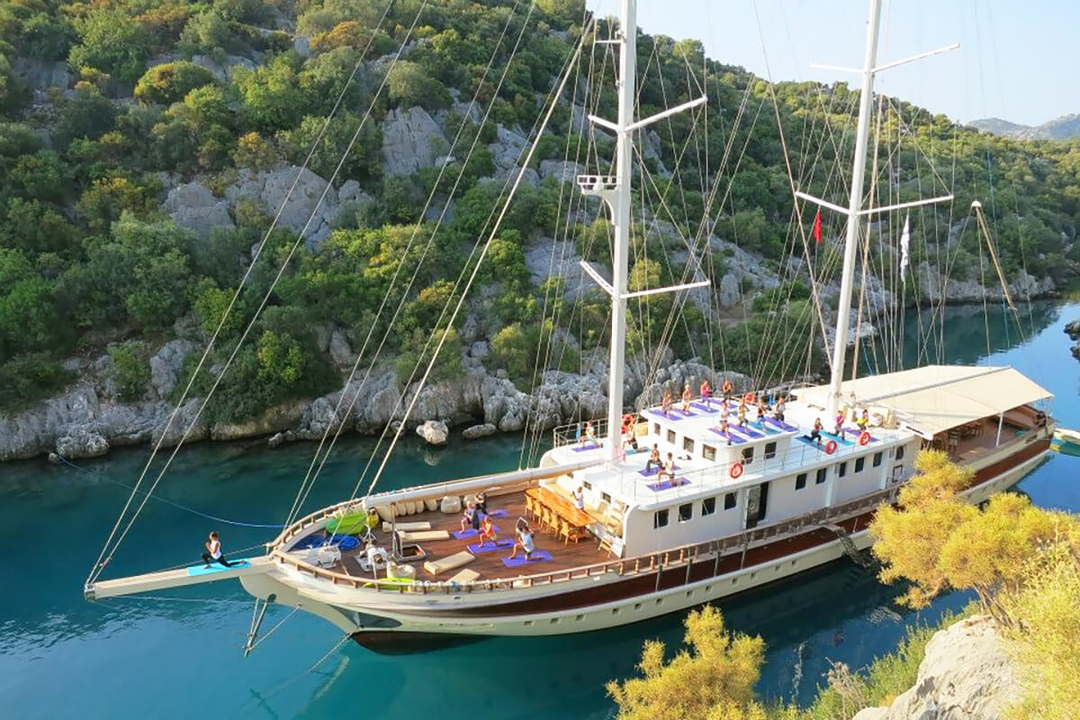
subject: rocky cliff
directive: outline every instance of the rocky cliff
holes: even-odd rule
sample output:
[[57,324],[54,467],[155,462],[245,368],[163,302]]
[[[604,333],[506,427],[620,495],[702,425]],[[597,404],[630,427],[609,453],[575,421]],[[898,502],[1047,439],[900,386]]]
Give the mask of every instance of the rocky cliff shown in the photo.
[[1002,717],[1004,709],[1017,698],[1020,688],[1014,668],[1007,656],[1001,640],[992,621],[987,616],[976,616],[961,621],[935,634],[927,646],[915,685],[895,699],[890,706],[864,709],[853,720],[993,720]]

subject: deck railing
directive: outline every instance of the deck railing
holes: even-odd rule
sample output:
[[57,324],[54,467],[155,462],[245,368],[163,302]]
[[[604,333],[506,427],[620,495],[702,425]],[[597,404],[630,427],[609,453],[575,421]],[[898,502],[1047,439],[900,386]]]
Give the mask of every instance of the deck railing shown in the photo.
[[723,556],[737,552],[745,552],[786,536],[798,534],[814,527],[840,522],[862,514],[882,503],[894,503],[900,486],[895,485],[888,488],[840,505],[811,512],[782,522],[753,529],[725,538],[682,546],[637,557],[610,560],[559,571],[501,579],[490,579],[459,583],[446,580],[420,581],[404,584],[383,580],[353,576],[320,568],[279,550],[271,552],[271,558],[280,563],[291,565],[303,573],[329,581],[333,584],[400,593],[432,593],[455,594],[462,592],[492,591],[538,586],[613,573],[622,576],[686,566],[689,579],[689,563],[714,557],[718,563]]

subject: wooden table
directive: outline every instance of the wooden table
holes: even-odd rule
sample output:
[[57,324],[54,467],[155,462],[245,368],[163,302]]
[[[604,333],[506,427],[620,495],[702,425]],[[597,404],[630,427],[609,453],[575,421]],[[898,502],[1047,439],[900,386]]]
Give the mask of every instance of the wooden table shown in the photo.
[[587,534],[587,527],[594,521],[586,512],[578,508],[560,494],[545,487],[534,487],[526,490],[526,494],[540,504],[548,508],[556,515],[567,522],[579,537]]

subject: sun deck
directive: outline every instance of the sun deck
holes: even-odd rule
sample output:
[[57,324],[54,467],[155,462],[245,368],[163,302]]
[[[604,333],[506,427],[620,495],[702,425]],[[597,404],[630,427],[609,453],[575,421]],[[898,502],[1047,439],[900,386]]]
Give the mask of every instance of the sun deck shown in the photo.
[[[473,552],[475,559],[462,567],[480,573],[479,579],[509,579],[537,573],[557,572],[604,561],[609,558],[609,553],[599,550],[599,540],[591,535],[578,541],[566,541],[549,530],[542,530],[526,516],[525,494],[523,490],[488,498],[488,510],[494,512],[502,509],[506,514],[493,519],[498,530],[499,541],[515,539],[514,525],[519,517],[528,519],[533,530],[536,549],[550,554],[551,560],[533,561],[524,566],[508,567],[501,562],[511,554],[512,547],[502,547],[484,552]],[[427,556],[411,564],[416,566],[416,580],[447,580],[456,573],[457,569],[433,575],[423,568],[424,561],[441,559],[469,550],[468,546],[477,542],[476,538],[460,540],[451,536],[448,540],[420,541],[420,546]],[[449,514],[436,510],[423,512],[400,518],[402,522],[429,522],[432,530],[460,531],[462,514],[458,512]],[[365,552],[361,549],[342,553],[342,561],[328,569],[359,578],[371,578],[371,571],[363,572],[358,559]],[[380,546],[389,547],[392,537],[380,527],[375,533]],[[599,517],[593,517],[598,524],[604,521]]]

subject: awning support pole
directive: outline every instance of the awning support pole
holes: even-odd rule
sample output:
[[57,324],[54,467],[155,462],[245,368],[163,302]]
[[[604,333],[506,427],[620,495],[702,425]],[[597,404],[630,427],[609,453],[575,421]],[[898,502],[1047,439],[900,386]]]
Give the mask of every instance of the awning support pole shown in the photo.
[[996,437],[995,446],[996,447],[1000,446],[1001,437],[1003,426],[1003,412],[999,414],[999,420]]

